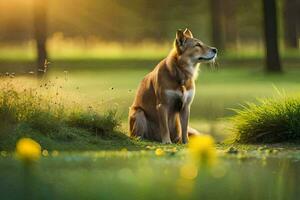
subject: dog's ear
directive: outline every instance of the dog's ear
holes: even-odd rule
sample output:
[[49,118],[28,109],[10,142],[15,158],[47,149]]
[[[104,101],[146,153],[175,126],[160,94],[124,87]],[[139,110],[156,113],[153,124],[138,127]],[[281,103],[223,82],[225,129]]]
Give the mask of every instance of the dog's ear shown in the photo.
[[186,28],[184,32],[183,32],[185,36],[192,38],[193,38],[193,35],[191,31],[187,28]]
[[186,36],[185,36],[183,31],[180,29],[178,31],[177,29],[176,36],[176,40],[178,44],[178,45],[183,46],[184,43],[186,39]]
[[176,33],[175,46],[176,48],[178,53],[181,54],[183,50],[184,45],[187,38],[184,33],[180,28],[179,31],[178,29]]

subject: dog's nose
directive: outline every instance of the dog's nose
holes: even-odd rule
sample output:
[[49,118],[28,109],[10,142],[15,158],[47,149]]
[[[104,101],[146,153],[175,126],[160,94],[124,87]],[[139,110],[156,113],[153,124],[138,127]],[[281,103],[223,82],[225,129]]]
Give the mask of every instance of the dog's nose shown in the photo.
[[211,49],[213,53],[217,54],[217,51],[219,51],[215,48],[213,48]]

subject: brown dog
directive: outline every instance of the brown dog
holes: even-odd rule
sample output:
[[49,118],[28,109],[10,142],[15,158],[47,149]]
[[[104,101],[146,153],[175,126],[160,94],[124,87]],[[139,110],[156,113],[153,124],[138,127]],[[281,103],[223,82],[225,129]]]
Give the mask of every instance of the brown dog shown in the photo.
[[199,63],[210,61],[214,61],[217,55],[217,49],[204,44],[198,39],[194,38],[190,30],[186,29],[186,31],[178,30],[176,34],[175,44],[173,49],[166,58],[157,65],[152,72],[146,75],[140,84],[134,101],[129,112],[129,127],[130,135],[147,139],[159,141],[166,144],[176,142],[188,143],[188,134],[196,134],[195,130],[188,127],[190,111],[190,107],[195,93],[195,80],[197,76]]

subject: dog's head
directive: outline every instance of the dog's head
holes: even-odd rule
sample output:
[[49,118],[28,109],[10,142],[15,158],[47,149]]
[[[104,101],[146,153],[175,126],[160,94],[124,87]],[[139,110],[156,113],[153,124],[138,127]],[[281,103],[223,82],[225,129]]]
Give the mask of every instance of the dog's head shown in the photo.
[[215,59],[217,55],[217,49],[213,47],[211,47],[203,43],[201,40],[194,38],[192,32],[188,29],[183,30],[185,31],[179,30],[176,33],[175,46],[177,53],[179,62],[180,61],[182,61],[191,64],[195,64],[205,62],[213,62]]

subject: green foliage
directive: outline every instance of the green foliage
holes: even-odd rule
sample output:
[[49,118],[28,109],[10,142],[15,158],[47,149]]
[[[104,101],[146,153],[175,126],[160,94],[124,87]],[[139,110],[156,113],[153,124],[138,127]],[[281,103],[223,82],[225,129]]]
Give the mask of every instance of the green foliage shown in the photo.
[[[127,118],[128,108],[131,104],[135,95],[137,86],[144,75],[150,71],[158,60],[102,60],[80,61],[56,61],[52,63],[50,73],[47,78],[52,81],[56,82],[55,88],[46,90],[45,86],[42,88],[38,87],[39,90],[46,91],[52,90],[52,95],[47,94],[43,97],[52,102],[50,109],[55,110],[64,110],[69,117],[63,123],[69,123],[73,117],[81,120],[84,117],[77,113],[82,111],[88,115],[93,115],[95,109],[97,109],[96,113],[102,117],[107,115],[106,108],[117,108],[118,114],[121,118],[122,122],[122,129],[127,131]],[[256,102],[256,98],[264,98],[274,95],[274,85],[279,88],[285,90],[288,95],[292,95],[299,90],[299,81],[300,71],[295,68],[288,68],[284,74],[280,75],[274,74],[270,75],[262,74],[254,63],[240,63],[221,65],[218,70],[212,70],[203,65],[196,84],[196,93],[191,110],[191,126],[199,130],[204,133],[211,133],[218,137],[217,140],[220,141],[227,137],[228,131],[223,129],[231,124],[223,120],[215,123],[216,119],[232,116],[235,112],[226,108],[238,108],[240,103],[247,101],[251,101]],[[81,138],[81,141],[91,141],[98,148],[111,148],[110,146],[114,145],[114,149],[119,149],[117,143],[121,142],[123,146],[124,141],[119,138],[121,134],[117,134],[119,140],[116,140],[113,133],[109,134],[109,138],[105,136],[96,136],[95,131],[90,131],[82,126],[76,125],[76,136]],[[75,133],[67,127],[68,131],[63,130],[50,134],[51,138],[63,138],[68,133]],[[16,72],[16,78],[12,79],[15,82],[27,83],[33,81],[28,78],[24,79],[18,75],[18,71],[12,67],[8,72]],[[12,128],[9,122],[1,125],[0,133],[9,133],[9,130],[4,131],[4,129]],[[69,136],[61,141],[79,141],[79,139],[67,139],[74,137]],[[65,74],[63,70],[67,70],[70,76],[68,81],[65,81]],[[107,138],[105,144],[99,145],[99,138]],[[86,139],[80,136],[87,133],[94,138]],[[69,105],[75,98],[80,104]],[[63,88],[58,90],[59,96],[55,95],[57,85]],[[66,101],[60,104],[62,96],[67,97]],[[242,69],[236,67],[245,65],[248,66]],[[28,131],[19,131],[24,134],[30,132]],[[92,110],[87,107],[91,105],[94,106]],[[84,134],[78,134],[78,130],[84,132]],[[109,139],[114,142],[107,144]],[[39,118],[33,121],[37,124]],[[73,125],[69,124],[65,125],[61,124],[68,127]],[[44,109],[49,109],[45,104]],[[23,92],[17,86],[19,92]],[[7,66],[2,63],[1,67]],[[56,113],[53,111],[47,113]],[[39,130],[45,130],[43,127]],[[136,148],[133,144],[131,147]],[[26,66],[30,66],[29,62]],[[55,103],[55,99],[59,105]],[[6,114],[5,118],[9,118]],[[25,127],[21,126],[21,130]]]
[[84,112],[80,111],[78,112],[74,112],[68,117],[67,122],[70,126],[81,128],[85,129],[96,135],[99,135],[105,137],[109,136],[119,124],[119,122],[116,118],[116,112],[114,111],[110,111],[104,116],[102,116],[97,113],[92,111],[88,112]]
[[234,142],[245,143],[265,143],[288,142],[300,142],[300,97],[280,97],[279,99],[273,98],[259,100],[259,104],[248,103],[240,109],[235,110],[237,115],[231,118],[233,125],[233,131],[235,134]]
[[83,106],[79,106],[75,104],[67,104],[57,92],[52,95],[50,82],[43,84],[38,88],[17,85],[12,78],[3,78],[0,87],[0,136],[1,140],[0,145],[0,149],[13,149],[16,141],[19,137],[29,136],[35,138],[41,143],[45,142],[44,146],[50,148],[56,146],[55,143],[60,142],[72,143],[73,142],[86,142],[87,146],[90,143],[97,145],[101,139],[108,139],[111,137],[125,138],[122,134],[116,132],[116,127],[120,124],[115,111],[110,111],[101,113],[95,109],[87,108],[86,110]]

